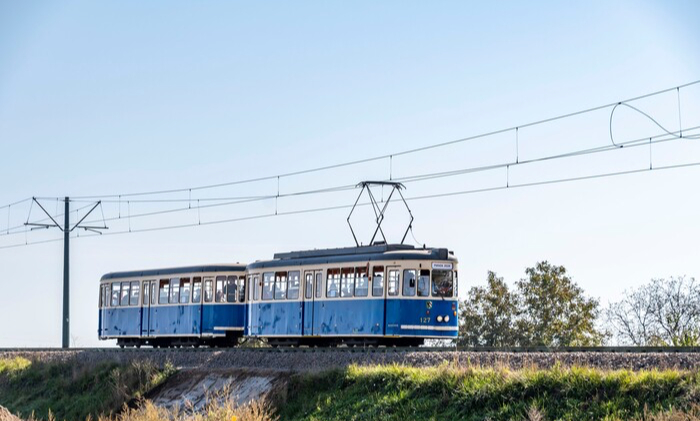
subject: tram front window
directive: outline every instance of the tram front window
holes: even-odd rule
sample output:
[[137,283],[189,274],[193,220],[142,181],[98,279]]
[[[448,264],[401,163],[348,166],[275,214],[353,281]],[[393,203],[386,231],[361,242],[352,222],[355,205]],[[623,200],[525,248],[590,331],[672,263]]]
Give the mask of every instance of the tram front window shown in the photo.
[[432,270],[432,295],[440,297],[452,297],[453,295],[454,283],[451,270]]

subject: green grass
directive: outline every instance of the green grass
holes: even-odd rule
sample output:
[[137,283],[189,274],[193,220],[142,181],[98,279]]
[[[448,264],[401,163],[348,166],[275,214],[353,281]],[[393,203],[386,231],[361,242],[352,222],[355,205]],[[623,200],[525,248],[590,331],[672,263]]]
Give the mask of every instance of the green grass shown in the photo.
[[28,417],[33,413],[37,419],[48,419],[49,409],[57,420],[84,420],[89,415],[96,419],[99,414],[106,414],[119,410],[124,403],[133,398],[139,397],[164,380],[174,371],[170,366],[162,370],[149,363],[133,363],[125,365],[114,363],[102,363],[95,365],[82,364],[76,361],[60,363],[34,363],[22,358],[0,360],[0,405],[23,417]]
[[700,378],[697,373],[674,371],[607,371],[585,368],[510,371],[505,369],[459,369],[446,366],[438,368],[413,368],[398,366],[360,367],[352,366],[346,370],[299,376],[292,380],[287,401],[280,409],[281,419],[286,420],[459,420],[525,420],[529,410],[534,407],[547,420],[625,420],[643,418],[645,411],[651,413],[669,410],[684,410],[699,402]]

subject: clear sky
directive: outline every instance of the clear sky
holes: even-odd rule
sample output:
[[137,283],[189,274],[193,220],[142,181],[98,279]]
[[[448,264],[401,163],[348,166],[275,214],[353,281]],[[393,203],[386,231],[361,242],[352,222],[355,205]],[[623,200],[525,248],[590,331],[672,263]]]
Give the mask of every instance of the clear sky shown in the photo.
[[[700,79],[700,4],[696,1],[622,1],[558,2],[176,2],[0,1],[0,205],[33,196],[98,195],[205,185],[326,165],[447,141],[612,102]],[[460,294],[485,281],[488,269],[496,271],[512,284],[540,259],[565,266],[586,292],[605,303],[651,278],[677,275],[700,276],[699,167],[411,202],[417,241],[454,250],[460,261]],[[353,240],[345,222],[347,209],[168,231],[75,239],[71,249],[72,337],[77,346],[96,346],[98,279],[110,271],[217,262],[247,262],[271,257],[275,251],[351,245]],[[0,250],[0,346],[60,346],[62,242]],[[519,159],[608,144],[609,110],[519,132]],[[393,177],[503,162],[515,155],[512,133],[393,160]],[[514,168],[509,181],[515,183],[639,168],[649,165],[649,150],[639,149]],[[389,175],[388,162],[383,162],[281,180],[281,192],[348,184]],[[132,228],[238,217],[274,210],[274,201],[242,207],[226,207],[131,221]],[[408,184],[407,196],[494,186],[505,181],[505,171]],[[700,161],[699,141],[687,140],[653,148],[654,165]],[[636,103],[672,130],[678,130],[677,96],[673,93]],[[621,110],[614,129],[621,140],[660,134],[658,127],[626,110]],[[279,210],[352,204],[356,191],[278,201]],[[276,193],[276,182],[266,182],[192,194],[194,198]],[[683,126],[700,125],[700,84],[681,92]],[[122,215],[182,204],[150,205],[132,203],[121,206]],[[11,208],[10,226],[27,221],[27,204]],[[60,237],[59,231],[28,234],[28,240]],[[0,246],[25,241],[22,235],[0,237]],[[129,228],[125,218],[109,223],[111,232]],[[105,203],[105,217],[118,216],[118,206]],[[7,208],[0,210],[0,230],[7,227]],[[53,214],[56,201],[44,201]]]

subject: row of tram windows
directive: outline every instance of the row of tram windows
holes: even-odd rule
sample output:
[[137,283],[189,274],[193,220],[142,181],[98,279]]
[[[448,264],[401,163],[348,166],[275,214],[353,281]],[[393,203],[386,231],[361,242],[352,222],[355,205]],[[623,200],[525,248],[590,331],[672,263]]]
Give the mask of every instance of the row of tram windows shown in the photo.
[[[431,271],[426,269],[417,270],[411,269],[388,268],[385,274],[385,266],[375,266],[371,268],[372,278],[369,277],[370,266],[362,267],[336,268],[326,269],[326,285],[325,294],[326,298],[339,298],[362,297],[384,297],[385,280],[386,276],[387,296],[422,297],[453,297],[457,290],[456,286],[457,272],[450,270],[433,270],[431,275]],[[263,272],[261,283],[259,274],[252,275],[252,284],[256,287],[251,291],[253,301],[264,300],[298,300],[300,293],[301,282],[300,277],[301,271]],[[321,298],[323,290],[322,281],[322,271],[305,271],[304,284],[304,299]]]
[[201,303],[203,298],[205,303],[229,303],[244,302],[245,296],[245,277],[232,276],[218,276],[209,278],[195,277],[179,277],[166,279],[124,282],[114,282],[101,285],[100,294],[100,307],[115,307],[138,306],[141,301],[144,306],[160,304],[196,304]]

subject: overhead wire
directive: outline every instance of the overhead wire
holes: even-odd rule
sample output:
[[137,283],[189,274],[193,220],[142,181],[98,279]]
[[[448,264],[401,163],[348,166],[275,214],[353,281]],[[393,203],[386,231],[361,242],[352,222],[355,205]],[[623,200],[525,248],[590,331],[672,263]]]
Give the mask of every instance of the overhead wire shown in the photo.
[[[700,161],[656,167],[652,169],[648,168],[604,173],[584,176],[564,178],[517,184],[512,184],[508,187],[503,185],[477,189],[463,190],[410,197],[406,197],[406,201],[415,201],[462,195],[483,193],[518,188],[523,188],[571,182],[620,176],[629,175],[646,172],[669,170],[696,167],[700,166]],[[106,236],[159,231],[180,229],[200,226],[221,224],[269,218],[277,216],[286,216],[330,211],[350,208],[354,205],[342,205],[330,206],[269,213],[195,223],[182,224],[166,226],[107,232],[101,235]],[[39,241],[0,246],[0,250],[51,242],[62,241],[62,238],[58,238]],[[100,236],[97,234],[88,234],[79,238],[86,238]],[[357,206],[370,206],[371,202],[357,203]]]
[[[519,160],[485,166],[471,167],[442,172],[435,172],[396,178],[392,179],[399,182],[409,183],[467,174],[489,171],[516,166],[523,166],[528,164],[604,152],[616,151],[620,148],[607,145],[599,147],[583,149],[562,154],[551,155],[527,160]],[[250,199],[235,200],[198,206],[198,212],[203,209],[231,206],[267,200],[307,195],[353,190],[357,188],[354,183],[326,188],[262,196],[254,197]],[[621,143],[629,148],[641,146],[646,146],[649,139],[657,139],[650,142],[654,144],[677,140],[677,136],[670,139],[660,139],[668,135],[664,134],[630,140]],[[191,211],[192,207],[188,206],[128,215],[129,220],[139,218],[149,217],[167,214]],[[121,216],[88,221],[84,223],[109,222],[125,218]],[[686,131],[699,130],[700,126],[694,126],[686,129]],[[227,198],[217,198],[217,200],[224,200]]]
[[308,169],[233,181],[199,186],[160,190],[126,193],[83,196],[73,196],[77,199],[86,199],[126,197],[156,195],[188,192],[244,184],[300,175],[344,167],[386,159],[393,161],[393,157],[406,155],[465,142],[542,124],[604,109],[624,103],[632,102],[691,86],[700,83],[700,79],[685,84],[661,90],[620,101],[593,107],[544,119],[467,137],[387,154]]

